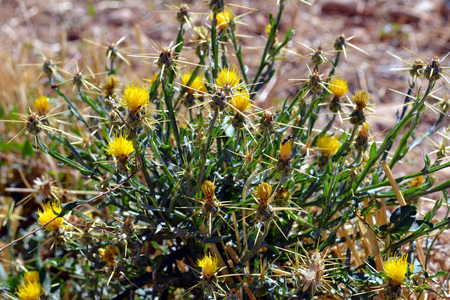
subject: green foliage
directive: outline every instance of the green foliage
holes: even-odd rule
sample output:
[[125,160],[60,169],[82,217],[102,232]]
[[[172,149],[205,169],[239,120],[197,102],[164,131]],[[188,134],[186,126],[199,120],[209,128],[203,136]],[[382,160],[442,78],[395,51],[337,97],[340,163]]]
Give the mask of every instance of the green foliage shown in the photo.
[[[150,57],[158,63],[159,72],[147,89],[149,97],[148,105],[133,110],[126,105],[124,93],[90,96],[82,84],[76,85],[76,93],[71,95],[60,85],[53,85],[55,97],[69,109],[70,114],[65,131],[55,122],[40,126],[45,134],[35,134],[35,147],[58,162],[83,176],[83,189],[99,193],[93,198],[81,193],[76,199],[63,203],[60,213],[53,211],[54,218],[65,217],[65,225],[58,231],[46,232],[58,249],[39,267],[46,296],[79,298],[83,297],[124,299],[134,294],[134,299],[180,297],[184,294],[230,299],[236,291],[245,298],[286,299],[293,297],[308,299],[328,293],[344,298],[375,294],[374,290],[393,283],[391,275],[380,265],[383,256],[422,246],[417,242],[427,237],[426,261],[430,255],[431,237],[449,227],[449,179],[436,185],[432,174],[450,166],[450,162],[424,155],[424,167],[420,171],[389,181],[379,162],[388,160],[391,170],[427,137],[433,136],[443,123],[445,112],[441,112],[436,124],[421,137],[415,132],[437,81],[414,78],[414,84],[424,82],[428,87],[414,99],[404,99],[410,106],[400,114],[394,126],[379,140],[367,138],[364,152],[354,146],[364,133],[360,125],[338,124],[337,113],[330,114],[326,104],[336,100],[331,81],[349,41],[340,35],[341,49],[330,55],[328,64],[314,64],[295,96],[286,96],[278,109],[272,111],[256,108],[254,100],[276,73],[286,45],[294,39],[295,29],[288,28],[281,43],[277,37],[286,3],[280,0],[276,17],[271,15],[267,39],[258,68],[250,70],[246,64],[245,49],[239,42],[236,32],[236,15],[228,19],[226,29],[216,22],[222,12],[213,10],[211,31],[197,45],[195,67],[186,83],[180,84],[180,72],[186,72],[180,55],[185,52],[187,24],[181,23],[173,45]],[[443,271],[421,277],[421,270],[429,271],[411,252],[407,262],[413,266],[402,284],[404,294],[438,290],[431,278],[447,276]],[[120,132],[127,137],[133,153],[111,154],[112,142]],[[422,214],[418,204],[420,197],[442,192],[433,209]],[[197,261],[210,253],[221,261],[212,271],[199,268]],[[340,114],[370,118],[368,102],[360,110],[358,102],[354,111],[339,107]],[[0,285],[1,290],[11,296],[20,281],[16,275]],[[232,70],[232,56],[236,57],[238,74],[220,78],[222,69]],[[24,158],[36,156],[31,142],[27,141],[21,147]],[[251,99],[252,108],[239,110],[230,103]],[[424,185],[407,186],[408,179],[427,175]],[[110,54],[109,75],[122,72],[113,63],[118,56]],[[335,141],[319,149],[318,141],[327,134]],[[206,92],[193,86],[198,75],[206,84]],[[445,206],[447,211],[445,219],[437,219],[438,210]],[[395,192],[397,182],[407,205],[403,204]],[[72,139],[82,135],[90,138],[75,144]],[[227,42],[234,48],[233,54],[223,50]],[[89,14],[95,15],[94,5],[89,1]],[[367,249],[367,243],[376,244],[379,249]],[[54,74],[48,77],[51,83],[58,81]],[[391,158],[386,155],[396,145]],[[409,95],[413,92],[413,86],[407,86]],[[1,142],[0,147],[6,151],[8,146]],[[234,75],[238,85],[231,84]],[[114,150],[125,150],[123,145]]]

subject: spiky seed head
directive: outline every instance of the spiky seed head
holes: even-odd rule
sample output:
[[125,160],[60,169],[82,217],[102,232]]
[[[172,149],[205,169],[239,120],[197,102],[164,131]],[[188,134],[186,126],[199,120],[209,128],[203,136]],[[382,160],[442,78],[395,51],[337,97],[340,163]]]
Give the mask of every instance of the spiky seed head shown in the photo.
[[177,13],[176,18],[179,23],[182,24],[186,23],[189,19],[190,18],[189,7],[187,4],[181,4],[178,12]]
[[346,45],[347,40],[346,39],[345,35],[341,34],[338,38],[336,38],[334,45],[334,49],[338,51],[342,51]]

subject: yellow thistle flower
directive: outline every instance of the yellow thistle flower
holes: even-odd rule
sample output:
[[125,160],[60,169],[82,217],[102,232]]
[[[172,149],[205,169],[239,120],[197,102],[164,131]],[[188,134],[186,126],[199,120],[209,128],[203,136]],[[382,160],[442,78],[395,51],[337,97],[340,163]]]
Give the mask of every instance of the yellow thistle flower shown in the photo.
[[106,77],[106,83],[104,87],[105,93],[108,96],[113,95],[117,87],[118,81],[117,77],[114,75],[110,75]]
[[348,89],[348,87],[347,82],[343,79],[342,79],[335,77],[330,83],[328,86],[329,90],[331,91],[335,98],[339,98],[343,96],[347,93]]
[[236,67],[235,66],[230,69],[229,70],[226,66],[221,70],[217,76],[216,81],[217,86],[223,88],[227,90],[231,90],[232,88],[236,88],[239,84],[241,79]]
[[113,246],[110,244],[109,243],[106,247],[106,249],[102,248],[99,249],[99,253],[103,261],[107,262],[108,266],[109,265],[115,266],[116,262],[116,257],[120,256],[120,252],[118,247],[117,246]]
[[367,140],[368,139],[370,135],[369,136],[369,131],[370,127],[368,122],[364,122],[363,125],[362,125],[360,130],[358,136]]
[[251,105],[248,92],[245,88],[237,92],[237,94],[233,95],[229,105],[233,106],[237,111],[243,112],[250,108]]
[[[218,13],[216,17],[217,22],[217,26],[216,28],[221,30],[222,31],[228,28],[228,23],[233,20],[234,16],[233,12],[230,9],[226,8],[225,8],[223,12]],[[212,20],[213,16],[212,13],[210,17]]]
[[182,85],[187,87],[187,93],[190,94],[199,93],[203,93],[207,92],[204,80],[200,77],[198,76],[187,86],[187,85],[191,77],[192,73],[188,71],[188,73],[183,74],[181,80]]
[[21,285],[17,288],[16,292],[19,298],[23,300],[39,300],[40,296],[44,293],[44,289],[42,289],[40,281],[39,274],[37,271],[32,271],[30,272],[29,272],[24,275],[24,279]]
[[36,271],[31,271],[24,274],[24,282],[40,282],[40,277],[38,272]]
[[260,206],[264,206],[269,204],[269,200],[272,193],[272,186],[268,183],[263,182],[258,186],[257,191]]
[[[265,29],[266,34],[269,35],[272,29],[272,25],[270,24],[268,24]],[[275,36],[277,36],[278,32],[278,28],[275,32]]]
[[384,261],[384,271],[387,276],[394,282],[398,283],[402,283],[405,279],[408,268],[407,257],[405,253],[404,255],[399,258],[397,255],[389,257]]
[[209,252],[209,255],[205,255],[202,259],[197,260],[197,264],[201,269],[202,267],[202,272],[203,276],[207,279],[213,278],[216,272],[219,268],[219,259],[214,255],[213,257]]
[[409,185],[411,188],[418,187],[425,184],[426,180],[425,182],[425,177],[421,175],[419,176],[418,176],[414,178],[410,181]]
[[355,103],[357,111],[362,112],[364,108],[366,108],[367,107],[369,102],[372,97],[372,95],[366,91],[364,90],[359,90],[361,91],[357,91],[353,97],[352,97]]
[[47,110],[49,109],[50,105],[48,97],[45,96],[41,96],[35,99],[35,101],[34,106],[40,115],[45,115]]
[[126,135],[124,135],[120,134],[119,136],[115,135],[114,140],[110,141],[109,142],[108,147],[106,151],[109,155],[120,158],[125,158],[130,154],[134,152],[133,142],[128,140]]
[[215,189],[216,187],[213,182],[209,181],[206,181],[202,184],[201,188],[205,198],[209,198],[214,197],[215,193]]
[[146,106],[149,100],[149,94],[147,90],[145,85],[141,87],[138,82],[137,84],[133,83],[127,86],[124,92],[123,97],[122,105],[125,107],[129,108],[132,112],[137,112],[143,108],[145,106]]
[[319,137],[316,144],[317,147],[319,152],[325,157],[329,157],[333,155],[337,152],[341,145],[337,137],[334,136],[324,135],[320,137]]
[[[54,218],[60,213],[62,209],[60,204],[57,200],[52,202],[47,202],[42,208],[42,210],[38,210],[37,213],[39,217],[38,220],[41,225],[45,225],[48,222]],[[62,225],[64,220],[62,217],[58,217],[50,223],[44,229],[48,231],[52,230],[57,233],[59,229]]]
[[280,147],[279,158],[285,160],[289,158],[290,158],[290,151],[291,153],[293,139],[291,135],[289,136],[283,140]]

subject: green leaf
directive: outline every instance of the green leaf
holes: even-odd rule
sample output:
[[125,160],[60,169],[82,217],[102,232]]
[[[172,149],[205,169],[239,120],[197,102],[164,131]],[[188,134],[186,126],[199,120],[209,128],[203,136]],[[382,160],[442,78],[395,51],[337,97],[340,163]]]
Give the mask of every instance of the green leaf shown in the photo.
[[443,200],[442,198],[438,198],[438,200],[436,201],[434,206],[432,210],[427,213],[424,218],[425,220],[429,221],[433,220],[432,219],[435,215],[437,211],[442,205]]
[[428,277],[429,279],[437,277],[444,276],[448,274],[449,274],[449,272],[441,271],[436,272],[438,273],[433,274]]
[[75,207],[79,206],[79,205],[87,202],[87,200],[79,200],[81,201],[77,201],[66,203],[61,204],[62,209],[58,216],[58,217],[62,217],[66,215],[68,212],[72,211]]
[[34,152],[33,145],[27,140],[24,144],[23,146],[22,153],[23,158],[27,158],[28,157],[33,158],[34,156]]
[[411,205],[405,205],[407,206],[402,206],[396,209],[392,214],[389,221],[393,224],[393,228],[391,228],[390,232],[391,234],[400,235],[407,233],[415,221],[415,217],[417,210],[415,206]]
[[88,14],[92,16],[95,16],[96,14],[96,12],[92,1],[89,1],[88,4]]
[[370,148],[369,160],[371,160],[371,161],[376,159],[377,150],[376,149],[376,143],[372,143],[371,150]]

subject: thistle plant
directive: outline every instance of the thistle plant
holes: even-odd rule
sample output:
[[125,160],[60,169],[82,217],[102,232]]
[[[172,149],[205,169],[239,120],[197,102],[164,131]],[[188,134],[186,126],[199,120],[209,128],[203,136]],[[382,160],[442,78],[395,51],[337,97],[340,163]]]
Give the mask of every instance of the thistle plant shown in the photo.
[[[376,111],[377,93],[363,90],[340,73],[339,63],[345,59],[349,64],[353,50],[361,50],[342,34],[304,58],[310,72],[293,79],[301,83],[296,91],[268,110],[258,107],[258,99],[279,70],[278,61],[288,55],[287,46],[297,39],[294,28],[280,27],[288,1],[278,1],[276,15],[267,17],[266,42],[255,68],[249,68],[239,33],[246,28],[232,3],[211,0],[197,6],[181,5],[172,21],[177,23],[179,32],[171,32],[173,43],[151,55],[121,48],[123,38],[107,47],[99,45],[96,50],[104,56],[106,74],[85,77],[79,70],[68,80],[63,79],[52,60],[45,60],[41,73],[48,76],[42,87],[45,96],[31,97],[29,113],[21,120],[3,120],[23,125],[16,140],[27,140],[27,151],[44,155],[55,170],[51,172],[56,181],[27,190],[42,207],[24,217],[21,232],[7,231],[0,251],[8,251],[12,261],[20,261],[20,267],[9,271],[9,279],[0,283],[0,295],[24,300],[89,298],[134,299],[158,298],[249,299],[370,299],[376,296],[386,299],[423,299],[425,294],[443,297],[446,287],[440,280],[449,275],[444,271],[434,272],[429,265],[435,240],[450,226],[450,179],[436,180],[439,171],[449,169],[448,130],[439,131],[448,121],[448,99],[440,98],[437,121],[424,133],[418,132],[422,117],[436,91],[448,88],[444,59],[435,58],[408,65],[410,81],[405,83],[406,97],[393,126],[387,126],[385,134],[374,133],[369,124]],[[407,162],[413,148],[432,138],[439,150],[423,155],[423,166],[404,176],[397,165]],[[121,76],[142,63],[150,64],[144,79]],[[208,15],[203,27],[193,27],[196,12]],[[431,209],[419,205],[425,197],[434,203]],[[28,273],[20,281],[19,269],[37,269]],[[11,227],[12,208],[5,222]]]

